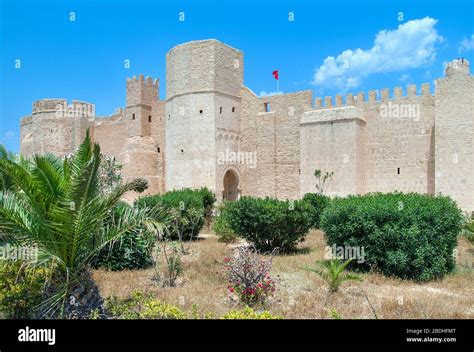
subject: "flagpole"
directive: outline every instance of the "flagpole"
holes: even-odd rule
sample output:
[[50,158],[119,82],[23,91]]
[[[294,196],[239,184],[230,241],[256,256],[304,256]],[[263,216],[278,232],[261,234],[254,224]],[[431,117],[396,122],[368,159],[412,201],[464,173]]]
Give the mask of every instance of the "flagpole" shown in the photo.
[[279,91],[279,76],[277,80],[276,79],[277,85],[277,94]]

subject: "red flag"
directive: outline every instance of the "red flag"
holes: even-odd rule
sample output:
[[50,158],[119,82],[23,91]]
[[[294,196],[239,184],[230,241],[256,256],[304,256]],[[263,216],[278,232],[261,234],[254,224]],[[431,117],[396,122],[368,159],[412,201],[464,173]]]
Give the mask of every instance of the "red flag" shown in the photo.
[[280,71],[276,70],[272,72],[273,77],[277,80],[279,79],[279,72]]

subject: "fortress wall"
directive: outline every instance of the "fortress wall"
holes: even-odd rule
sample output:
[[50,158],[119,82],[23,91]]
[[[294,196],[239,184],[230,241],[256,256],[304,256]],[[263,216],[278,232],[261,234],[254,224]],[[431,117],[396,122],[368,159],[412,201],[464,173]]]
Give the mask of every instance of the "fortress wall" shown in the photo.
[[470,76],[468,63],[459,61],[451,63],[446,69],[447,77],[436,81],[435,104],[436,113],[435,132],[436,146],[435,150],[436,160],[435,170],[436,184],[435,189],[437,193],[441,193],[453,197],[464,211],[472,211],[474,207],[474,162],[474,77]]
[[333,171],[334,175],[328,186],[326,193],[333,196],[344,196],[350,194],[364,193],[364,134],[363,130],[366,123],[363,115],[363,110],[357,107],[350,106],[324,110],[314,110],[303,113],[301,120],[301,163],[300,196],[310,192],[316,192],[314,170],[319,169],[324,173]]
[[[311,108],[312,93],[308,91],[290,94],[259,98],[245,87],[242,91],[242,116],[241,120],[242,136],[242,146],[241,150],[249,152],[256,153],[256,168],[249,165],[244,168],[242,188],[244,195],[250,195],[262,197],[268,196],[272,197],[293,199],[299,197],[299,156],[300,150],[299,133],[299,117],[304,110]],[[265,112],[265,103],[270,103],[270,112]]]
[[133,192],[126,194],[125,199],[130,202],[134,200],[139,196],[160,193],[160,183],[162,180],[158,173],[159,165],[158,166],[159,160],[157,150],[154,142],[151,136],[134,136],[132,137],[127,137],[123,142],[123,147],[120,155],[120,159],[123,164],[122,174],[124,181],[130,181],[137,178],[145,178],[148,182],[148,187],[146,191],[140,194]]
[[399,95],[401,88],[396,90],[397,94],[394,98],[389,99],[387,91],[382,90],[381,102],[372,100],[365,104],[364,111],[367,122],[365,129],[366,139],[366,168],[367,172],[366,187],[366,192],[390,192],[396,190],[404,192],[434,193],[434,141],[432,137],[434,122],[434,99],[429,90],[429,84],[423,85],[421,95],[416,95],[416,86],[412,85],[408,87],[408,92],[406,96]]
[[[315,102],[316,110],[323,114],[331,114],[332,110],[353,106],[362,110],[362,117],[366,122],[360,132],[359,150],[363,155],[359,162],[363,162],[364,175],[360,175],[359,192],[390,192],[396,190],[407,192],[434,193],[434,145],[433,130],[435,113],[434,108],[434,98],[430,93],[430,84],[422,84],[420,95],[417,95],[417,89],[415,85],[409,85],[405,96],[401,87],[397,87],[391,92],[387,89],[369,92],[366,99],[365,93],[351,94],[346,95],[344,103],[342,96],[320,98],[316,98]],[[332,182],[336,182],[337,175],[334,175]]]
[[[241,142],[240,150],[256,155],[256,166],[249,164],[241,166],[241,175],[240,184],[242,196],[257,196],[261,197],[274,194],[273,183],[274,177],[272,163],[271,165],[272,158],[268,158],[268,152],[264,153],[261,150],[266,147],[273,147],[266,145],[261,141],[265,138],[267,143],[273,142],[274,137],[260,134],[257,128],[263,128],[257,124],[258,120],[259,98],[249,88],[243,87],[241,91],[241,112],[240,121],[242,141]],[[266,132],[272,132],[272,130]]]
[[216,186],[216,157],[214,93],[196,93],[172,98],[166,102],[166,158],[167,162],[166,173],[166,184],[167,190],[178,189],[186,187],[197,188],[205,186],[214,191]]
[[29,156],[34,154],[34,149],[35,147],[33,139],[34,137],[33,133],[33,129],[32,116],[26,116],[21,119],[20,124],[20,154],[25,156]]
[[127,136],[126,124],[124,120],[123,112],[121,111],[109,117],[96,119],[94,129],[94,141],[100,145],[101,152],[111,156],[115,156],[121,164],[124,162],[120,158],[120,154],[122,150],[124,142]]
[[300,117],[303,112],[312,109],[312,91],[302,91],[302,92],[266,97],[261,99],[259,109],[262,113],[264,108],[264,103],[270,103],[270,111],[274,111],[273,127],[274,139],[274,150],[272,151],[275,165],[275,197],[283,199],[297,199],[300,193],[299,189],[300,167]]
[[158,187],[158,193],[163,193],[166,189],[166,185],[165,181],[166,175],[165,169],[166,165],[166,125],[165,110],[166,108],[165,101],[158,101],[153,103],[152,108],[151,114],[153,119],[151,125],[151,136],[154,141],[155,145],[157,149],[158,156],[157,173],[159,178]]

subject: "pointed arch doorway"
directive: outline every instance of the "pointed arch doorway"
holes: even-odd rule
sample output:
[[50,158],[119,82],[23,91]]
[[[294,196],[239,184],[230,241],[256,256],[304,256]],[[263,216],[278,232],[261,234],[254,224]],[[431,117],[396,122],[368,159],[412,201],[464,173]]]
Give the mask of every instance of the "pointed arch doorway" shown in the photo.
[[224,173],[223,184],[224,188],[223,193],[223,200],[226,201],[233,201],[238,200],[239,196],[239,178],[238,174],[235,170],[231,169],[229,169]]

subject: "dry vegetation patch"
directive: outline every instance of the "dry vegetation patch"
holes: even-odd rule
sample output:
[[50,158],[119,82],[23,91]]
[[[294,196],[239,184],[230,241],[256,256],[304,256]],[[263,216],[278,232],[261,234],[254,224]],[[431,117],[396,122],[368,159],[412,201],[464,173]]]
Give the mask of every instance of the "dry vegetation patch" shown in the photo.
[[[335,313],[344,319],[361,318],[431,318],[474,318],[474,272],[473,268],[474,248],[473,244],[463,238],[459,239],[456,271],[441,280],[419,283],[392,278],[388,278],[376,273],[362,274],[363,282],[345,282],[339,292],[329,295],[325,282],[315,275],[302,269],[305,265],[312,265],[315,260],[324,258],[325,243],[323,234],[319,231],[312,231],[294,254],[278,255],[273,261],[272,276],[279,277],[280,282],[276,300],[267,309],[273,313],[288,318],[313,318],[326,319]],[[152,293],[159,299],[168,303],[177,305],[184,310],[191,311],[193,304],[197,305],[203,313],[212,312],[217,316],[221,316],[236,306],[227,299],[227,283],[223,271],[223,259],[232,254],[232,246],[218,242],[216,237],[206,230],[206,234],[190,245],[191,254],[183,257],[183,276],[177,288],[163,287],[153,279],[155,273],[154,269],[114,272],[99,270],[94,271],[94,277],[104,297],[114,296],[125,297],[135,290]],[[163,265],[162,258],[158,257],[158,267]]]

